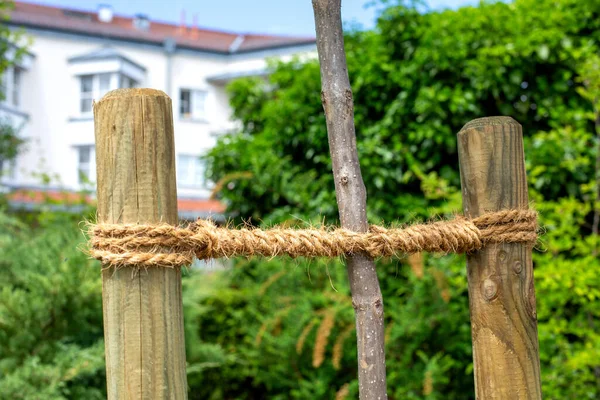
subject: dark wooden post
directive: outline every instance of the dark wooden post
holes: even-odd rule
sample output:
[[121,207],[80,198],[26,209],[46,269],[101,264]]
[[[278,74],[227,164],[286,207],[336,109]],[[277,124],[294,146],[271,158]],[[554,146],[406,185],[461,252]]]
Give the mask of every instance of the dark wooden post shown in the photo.
[[[108,399],[187,399],[187,389],[181,287],[181,270],[171,268],[157,268],[139,269],[134,266],[117,269],[107,267],[103,271],[103,303]],[[94,107],[97,172],[98,223],[152,223],[165,222],[174,224],[178,222],[173,128],[171,100],[164,92],[150,89],[120,89],[107,93]]]
[[[469,300],[471,319],[476,397],[481,400],[494,399],[541,399],[541,390],[535,295],[532,263],[531,246],[523,244],[491,244],[467,257]],[[528,209],[528,195],[521,126],[509,116],[477,119],[466,124],[458,134],[458,143],[464,214],[468,217],[476,217],[487,211],[496,211],[504,209]]]

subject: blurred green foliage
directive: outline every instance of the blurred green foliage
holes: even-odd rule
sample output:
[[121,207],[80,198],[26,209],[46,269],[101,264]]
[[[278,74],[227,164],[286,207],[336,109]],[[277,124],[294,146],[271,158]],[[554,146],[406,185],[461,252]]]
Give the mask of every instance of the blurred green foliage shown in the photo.
[[[510,115],[523,125],[531,200],[540,213],[545,233],[534,256],[544,397],[551,399],[594,399],[600,397],[600,283],[598,255],[600,95],[600,2],[587,0],[517,0],[512,3],[486,3],[453,11],[419,13],[415,8],[388,1],[374,31],[349,33],[346,37],[349,75],[354,93],[359,158],[368,194],[369,221],[394,223],[461,211],[456,134],[467,121],[483,116]],[[209,174],[217,184],[218,194],[228,204],[231,217],[256,223],[299,225],[337,222],[337,212],[320,91],[319,67],[316,61],[295,60],[289,63],[273,63],[270,79],[244,79],[229,86],[235,117],[242,123],[239,131],[223,137],[207,157]],[[341,307],[347,319],[337,319],[326,352],[331,357],[335,339],[351,317],[346,280],[339,262],[313,263],[310,280],[306,277],[307,261],[236,262],[236,269],[219,275],[226,286],[205,299],[220,307],[202,325],[221,326],[212,319],[232,308],[244,318],[224,332],[204,332],[200,336],[204,341],[235,346],[228,354],[257,369],[248,378],[222,367],[204,375],[203,382],[224,382],[218,398],[331,398],[347,383],[348,398],[356,398],[356,368],[352,357],[344,358],[339,371],[326,362],[311,371],[311,361],[294,353],[293,340],[312,319],[324,320],[319,310]],[[442,258],[426,255],[422,266],[407,260],[378,263],[388,328],[387,361],[390,399],[473,399],[471,350],[464,259],[455,255]],[[269,290],[293,300],[284,318],[277,315],[288,307],[282,300],[263,310],[273,299],[223,305],[222,291],[233,291],[246,298],[279,271],[289,271],[280,280],[282,288]],[[264,325],[282,318],[281,328],[266,331],[260,345],[251,342]],[[334,295],[332,305],[313,304],[316,297]],[[354,354],[354,339],[344,342],[344,354]],[[257,388],[256,394],[235,388],[244,383]],[[282,355],[278,365],[266,356],[270,351]],[[266,385],[265,372],[283,387]],[[326,270],[338,292],[332,290]],[[230,335],[242,335],[230,342]]]
[[66,399],[71,398],[104,399],[104,349],[103,345],[101,287],[97,265],[78,249],[84,237],[76,223],[67,216],[54,213],[38,217],[35,229],[13,217],[0,213],[0,310],[0,399]]
[[[368,213],[370,221],[392,223],[452,214],[462,209],[455,136],[465,122],[481,116],[511,115],[523,125],[530,195],[534,207],[539,210],[545,233],[534,256],[543,390],[546,399],[595,399],[600,397],[600,282],[598,252],[600,145],[599,77],[600,3],[594,0],[517,0],[513,3],[486,3],[453,11],[425,12],[388,0],[374,31],[348,33],[346,40],[350,78],[354,92],[359,155],[368,195]],[[191,399],[357,399],[354,319],[344,265],[340,260],[278,260],[234,260],[234,268],[222,269],[215,264],[184,274],[184,305],[188,379]],[[0,399],[92,399],[105,397],[99,265],[79,251],[84,239],[78,224],[61,214],[43,213],[26,221],[0,212]],[[223,137],[207,157],[208,172],[233,219],[257,224],[303,226],[338,222],[321,100],[317,61],[296,61],[273,64],[269,79],[243,79],[229,85],[234,113],[241,130]],[[385,305],[388,388],[391,399],[474,399],[471,345],[464,257],[427,255],[398,260],[378,260],[378,269]]]

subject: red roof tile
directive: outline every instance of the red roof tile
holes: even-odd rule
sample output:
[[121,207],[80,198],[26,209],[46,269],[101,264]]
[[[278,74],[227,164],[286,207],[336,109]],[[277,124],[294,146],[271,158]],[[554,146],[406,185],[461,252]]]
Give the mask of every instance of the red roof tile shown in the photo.
[[[146,31],[136,28],[133,23],[134,18],[115,15],[110,23],[99,22],[97,13],[88,11],[54,7],[25,2],[17,1],[15,7],[10,16],[10,23],[14,25],[61,31],[118,39],[162,44],[167,38],[172,38],[179,47],[222,53],[230,53],[230,47],[240,34],[236,33],[183,26],[161,22],[151,21],[149,29]],[[249,34],[244,34],[244,39],[234,53],[281,47],[314,43],[315,39],[311,37],[301,37]]]
[[91,196],[82,193],[52,190],[36,190],[18,189],[11,192],[6,196],[10,202],[33,204],[59,203],[64,204],[93,204],[94,202]]
[[[7,198],[11,204],[32,204],[37,205],[53,203],[54,204],[70,205],[79,204],[87,204],[91,205],[95,204],[95,200],[91,195],[83,193],[56,190],[24,189],[17,189],[7,194]],[[195,213],[204,215],[217,214],[221,214],[225,212],[226,206],[217,200],[207,199],[190,199],[180,198],[178,201],[178,211],[181,213]]]
[[224,213],[226,209],[225,205],[217,200],[180,199],[178,199],[178,207],[179,211],[202,211],[200,212],[219,214]]

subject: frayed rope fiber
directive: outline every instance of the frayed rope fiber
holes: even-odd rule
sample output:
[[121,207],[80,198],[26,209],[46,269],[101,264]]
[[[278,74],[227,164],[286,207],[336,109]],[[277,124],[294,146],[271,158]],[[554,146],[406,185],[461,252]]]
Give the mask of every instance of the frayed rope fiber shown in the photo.
[[537,240],[537,213],[532,210],[504,210],[488,213],[473,219],[458,217],[451,220],[411,225],[403,229],[371,226],[368,232],[362,233],[341,228],[301,229],[274,228],[268,229],[232,229],[217,226],[211,221],[199,220],[186,226],[129,224],[104,224],[90,225],[90,255],[103,263],[105,267],[135,266],[144,267],[178,267],[191,264],[194,258],[203,259],[239,256],[259,256],[272,257],[286,255],[293,257],[336,257],[351,254],[365,254],[374,258],[395,256],[401,253],[431,252],[454,253],[470,252],[479,249],[487,243],[524,243],[534,245]]

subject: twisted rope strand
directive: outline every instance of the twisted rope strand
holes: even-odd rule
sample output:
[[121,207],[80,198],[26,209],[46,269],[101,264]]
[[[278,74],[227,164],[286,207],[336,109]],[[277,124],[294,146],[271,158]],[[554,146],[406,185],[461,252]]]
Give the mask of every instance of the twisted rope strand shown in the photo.
[[470,220],[463,217],[457,217],[451,220],[411,225],[403,229],[372,226],[364,233],[351,231],[343,228],[331,229],[324,228],[296,229],[278,228],[264,229],[231,229],[217,226],[211,221],[199,220],[185,227],[166,225],[98,224],[90,226],[90,255],[102,261],[105,267],[131,265],[146,267],[177,267],[190,264],[195,256],[200,259],[240,256],[258,256],[273,257],[283,255],[294,257],[336,257],[348,254],[362,253],[374,258],[395,256],[401,253],[431,252],[460,253],[475,251],[488,243],[524,243],[533,245],[537,239],[537,212],[530,210],[504,210],[496,212],[491,212]]

